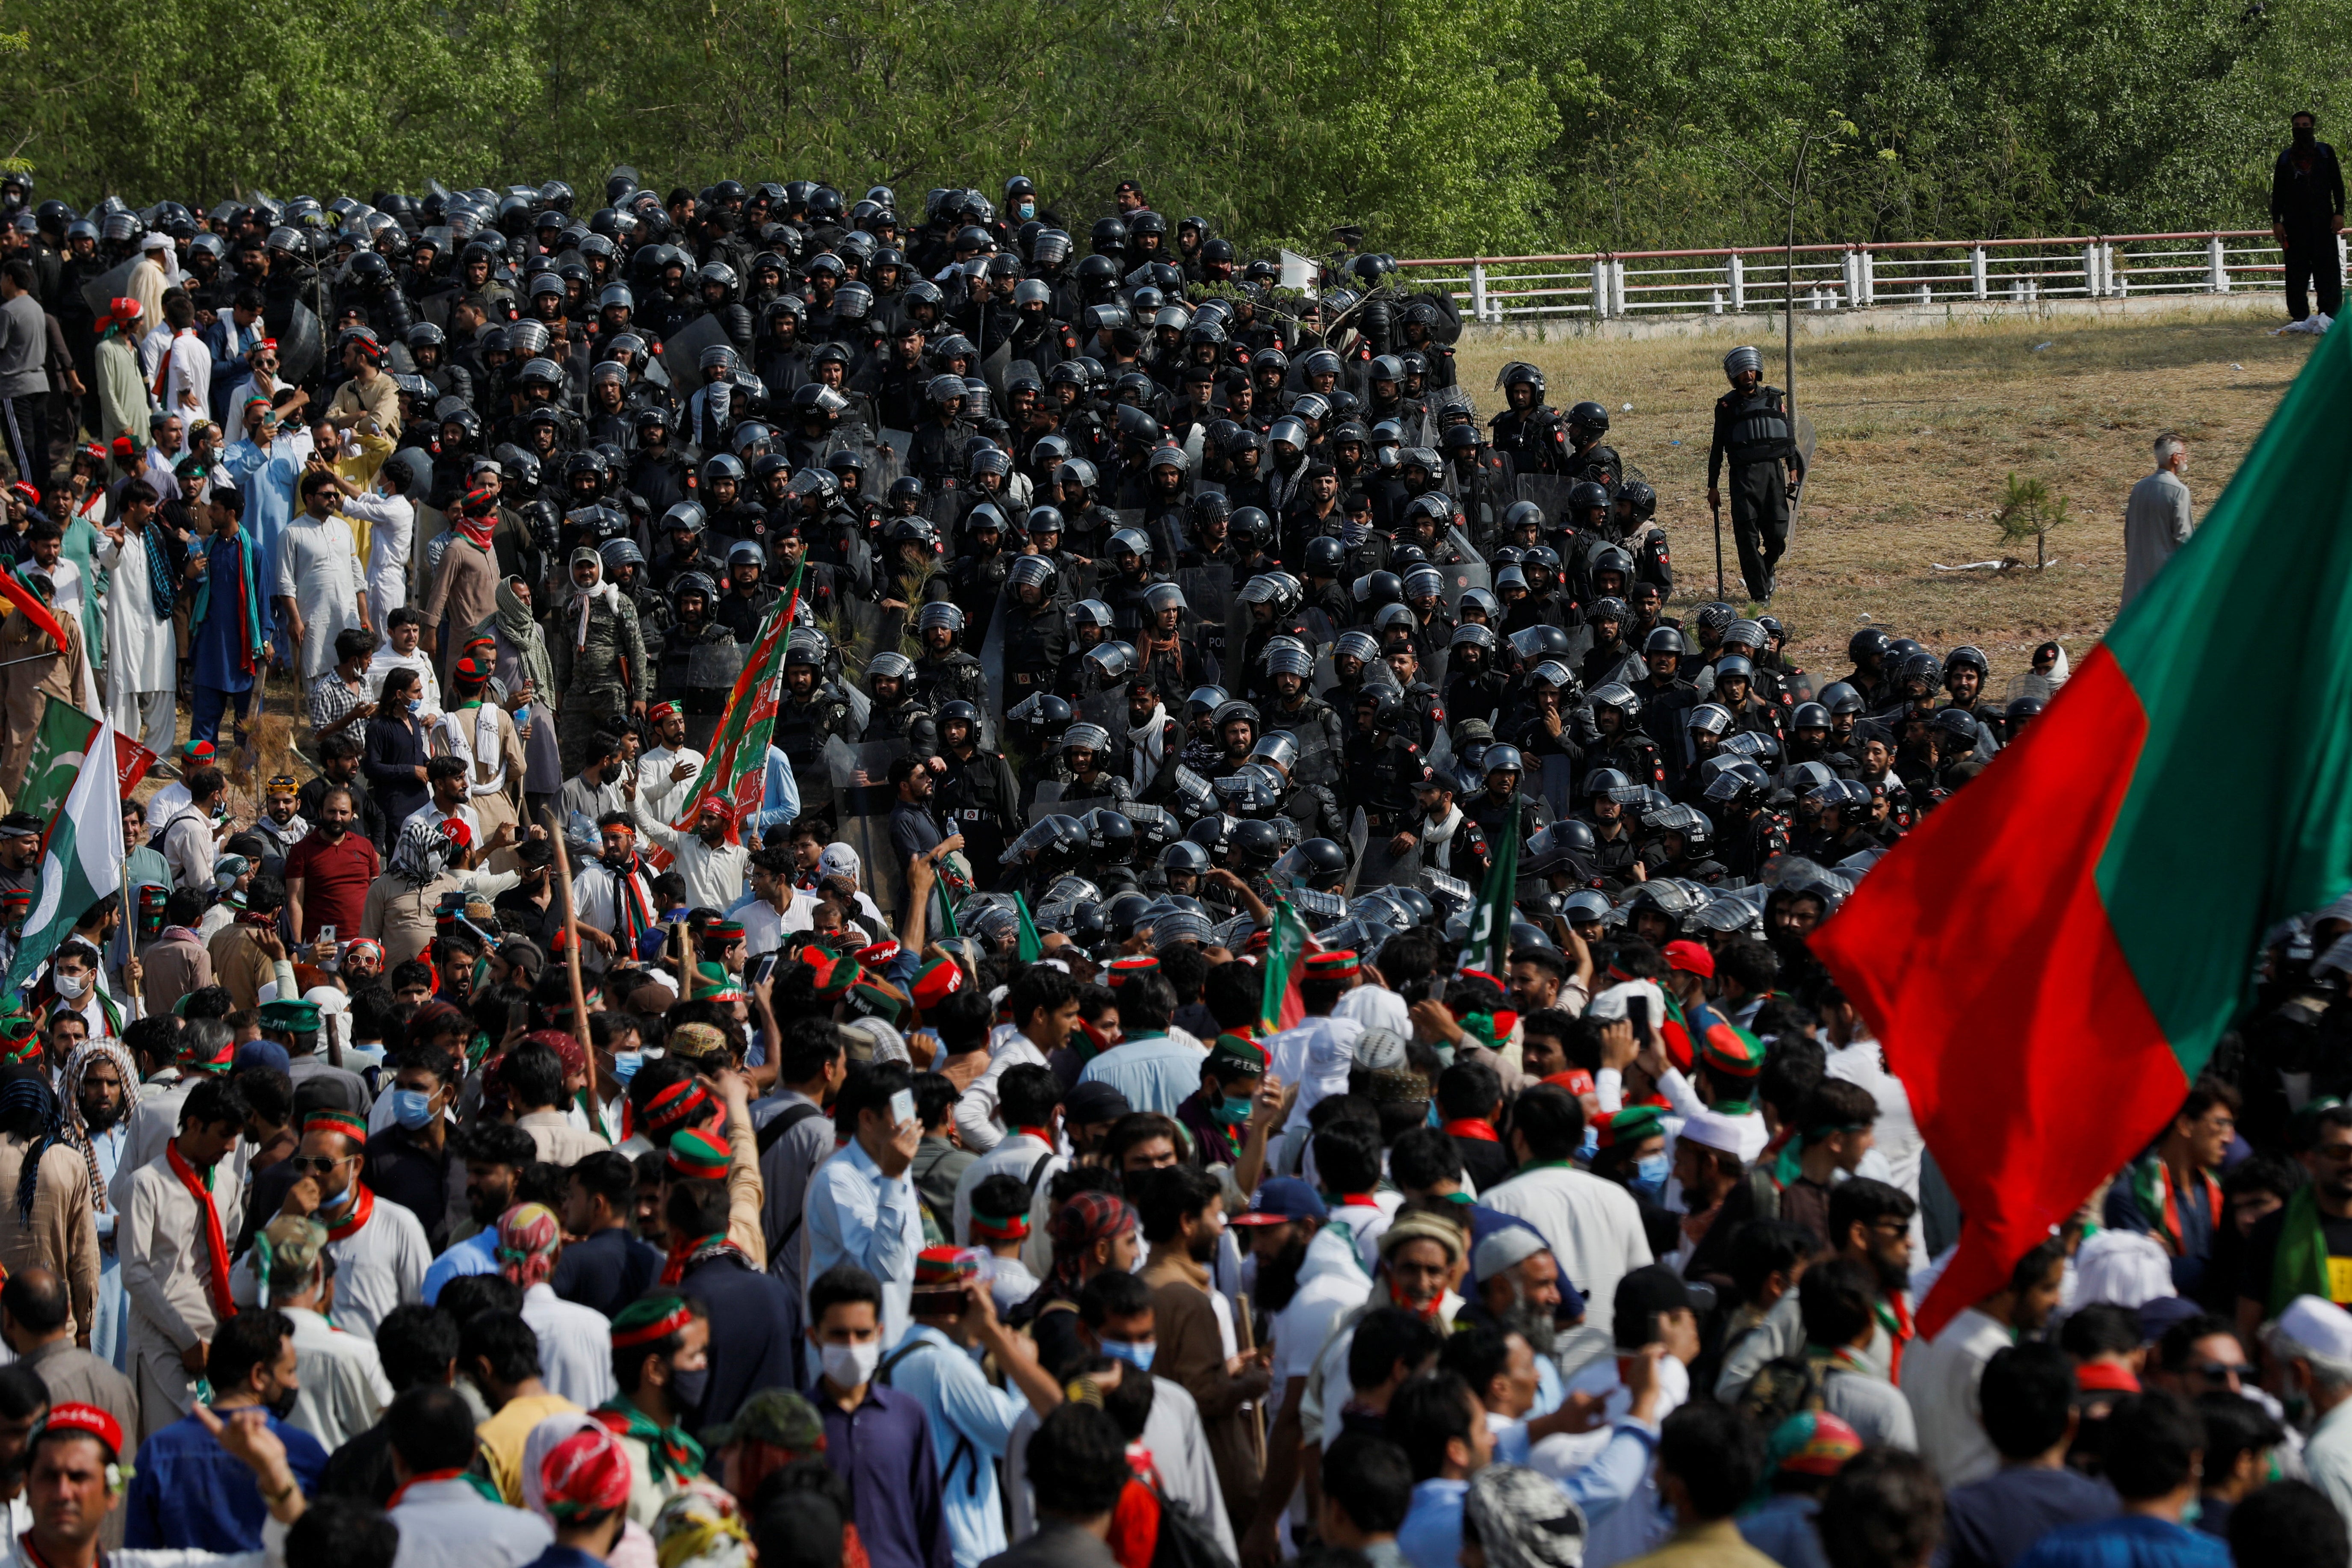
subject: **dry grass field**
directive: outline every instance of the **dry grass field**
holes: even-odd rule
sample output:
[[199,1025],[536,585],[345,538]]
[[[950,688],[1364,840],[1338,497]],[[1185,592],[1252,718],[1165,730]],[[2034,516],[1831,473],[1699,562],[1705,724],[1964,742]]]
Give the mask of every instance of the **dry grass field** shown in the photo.
[[[2311,339],[2266,336],[2272,320],[2179,316],[2149,319],[2021,321],[1798,340],[1798,401],[1820,436],[1811,478],[1771,608],[1791,629],[1801,662],[1816,670],[1843,669],[1845,641],[1866,620],[1918,638],[1938,652],[1974,642],[1993,659],[1997,689],[2042,640],[2059,639],[2076,663],[2116,611],[2122,574],[2121,510],[2131,484],[2152,468],[2150,442],[2169,428],[2190,443],[2189,479],[2201,517],[2301,367]],[[1460,353],[1461,379],[1486,414],[1500,404],[1491,384],[1504,363],[1523,358],[1541,366],[1556,406],[1591,396],[1612,411],[1612,442],[1660,491],[1659,520],[1670,531],[1683,606],[1715,597],[1714,542],[1704,483],[1713,400],[1724,390],[1720,356],[1737,338],[1477,343]],[[2006,573],[1935,571],[2004,554],[1992,518],[2011,472],[2042,479],[2071,505],[2071,525],[2049,536],[2050,569]],[[1724,559],[1731,599],[1744,603],[1727,516]],[[1769,380],[1782,378],[1778,334],[1764,345]]]

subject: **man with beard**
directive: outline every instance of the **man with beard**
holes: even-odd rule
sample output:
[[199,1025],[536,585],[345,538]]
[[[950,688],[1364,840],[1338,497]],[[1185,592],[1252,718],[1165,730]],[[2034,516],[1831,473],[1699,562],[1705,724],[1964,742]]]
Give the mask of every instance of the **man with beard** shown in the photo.
[[1253,1301],[1273,1314],[1269,1352],[1271,1382],[1283,1390],[1255,1516],[1243,1540],[1245,1559],[1273,1561],[1277,1527],[1297,1484],[1302,1432],[1301,1409],[1307,1377],[1335,1323],[1364,1307],[1371,1289],[1346,1229],[1325,1230],[1328,1209],[1309,1182],[1283,1176],[1261,1184],[1246,1211],[1230,1222],[1242,1229],[1256,1269]]
[[90,1349],[110,1366],[121,1340],[126,1306],[116,1236],[119,1215],[108,1199],[127,1141],[130,1094],[139,1080],[132,1055],[118,1041],[101,1039],[78,1047],[63,1065],[62,1095],[66,1113],[65,1140],[81,1152],[97,1175],[92,1190],[100,1256],[99,1288]]
[[373,841],[353,830],[357,821],[352,790],[332,784],[320,792],[314,826],[287,852],[284,869],[289,921],[304,943],[317,941],[322,929],[332,928],[340,939],[357,934],[368,889],[382,871],[381,858]]
[[613,811],[597,818],[601,849],[599,858],[581,868],[575,880],[577,928],[583,944],[583,962],[598,973],[613,963],[636,952],[638,939],[656,926],[657,911],[651,889],[652,868],[638,852],[638,824],[627,811]]
[[[749,868],[750,848],[740,842],[730,842],[730,823],[727,802],[715,795],[704,801],[692,832],[673,828],[640,808],[637,820],[649,842],[669,850],[675,858],[670,868],[685,879],[688,907],[727,910],[740,898]],[[634,797],[636,787],[633,780],[629,787]]]
[[1155,1374],[1182,1384],[1198,1405],[1228,1512],[1239,1530],[1246,1528],[1257,1509],[1259,1474],[1250,1427],[1257,1417],[1253,1405],[1269,1387],[1270,1373],[1265,1354],[1225,1355],[1210,1270],[1225,1226],[1221,1188],[1215,1177],[1197,1166],[1181,1163],[1151,1172],[1136,1184],[1144,1236],[1152,1249],[1143,1282],[1151,1287],[1157,1347],[1152,1368]]
[[460,1276],[498,1274],[497,1238],[499,1217],[517,1203],[517,1188],[523,1173],[537,1159],[537,1146],[528,1132],[510,1123],[486,1121],[470,1131],[465,1141],[465,1200],[468,1215],[478,1228],[473,1236],[446,1248],[436,1258],[425,1277],[421,1299],[427,1307],[435,1304],[448,1283]]
[[[1886,1332],[1877,1337],[1859,1357],[1867,1371],[1899,1381],[1906,1347],[1913,1342],[1909,1279],[1913,1253],[1911,1227],[1918,1205],[1900,1189],[1872,1178],[1854,1176],[1833,1186],[1829,1205],[1830,1256],[1865,1264],[1878,1282],[1881,1297],[1874,1312]],[[1804,1353],[1805,1334],[1795,1289],[1786,1292],[1758,1326],[1731,1348],[1718,1374],[1715,1393],[1718,1401],[1733,1404],[1768,1360]]]

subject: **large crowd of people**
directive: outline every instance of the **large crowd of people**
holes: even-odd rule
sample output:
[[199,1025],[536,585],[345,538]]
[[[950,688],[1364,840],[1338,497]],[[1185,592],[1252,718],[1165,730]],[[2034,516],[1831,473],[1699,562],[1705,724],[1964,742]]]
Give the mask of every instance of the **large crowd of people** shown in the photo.
[[2032,723],[2068,673],[2056,644],[2018,671],[1867,628],[1833,681],[1798,668],[1767,605],[1805,459],[1756,349],[1727,356],[1708,484],[1730,495],[1748,609],[1678,594],[1655,497],[1593,401],[1555,405],[1538,365],[1506,365],[1487,413],[1456,374],[1457,307],[1349,234],[1306,286],[1129,183],[1060,214],[1025,180],[900,200],[799,182],[657,192],[617,170],[596,206],[563,185],[76,210],[0,173],[0,387],[10,474],[0,564],[24,605],[0,623],[0,791],[21,792],[53,702],[105,715],[154,755],[161,791],[123,803],[123,881],[50,951],[23,954],[47,820],[0,817],[0,947],[30,979],[0,1016],[0,1492],[24,1568],[2347,1568],[2352,1554],[2352,1117],[2338,1044],[2352,901],[2275,932],[2256,1009],[2157,1142],[1981,1300],[1928,1335],[1914,1323],[1960,1220],[1868,1025],[1806,946],[1876,858]]

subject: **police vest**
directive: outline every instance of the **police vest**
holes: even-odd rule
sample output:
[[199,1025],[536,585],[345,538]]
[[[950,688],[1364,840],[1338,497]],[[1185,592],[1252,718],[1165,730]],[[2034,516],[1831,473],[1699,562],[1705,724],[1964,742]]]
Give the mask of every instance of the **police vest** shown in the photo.
[[1734,465],[1743,466],[1780,460],[1795,453],[1795,446],[1790,420],[1780,405],[1779,390],[1767,386],[1738,401],[1734,420],[1727,440],[1727,456]]

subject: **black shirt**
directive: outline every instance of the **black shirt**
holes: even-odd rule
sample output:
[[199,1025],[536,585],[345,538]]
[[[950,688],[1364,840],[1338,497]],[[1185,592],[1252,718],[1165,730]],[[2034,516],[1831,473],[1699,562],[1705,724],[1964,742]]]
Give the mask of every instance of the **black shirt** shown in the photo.
[[405,1128],[394,1124],[367,1141],[361,1177],[374,1193],[406,1208],[421,1222],[436,1255],[446,1249],[449,1240],[449,1177],[452,1166],[462,1165],[452,1141],[446,1139],[438,1153],[424,1149]]

